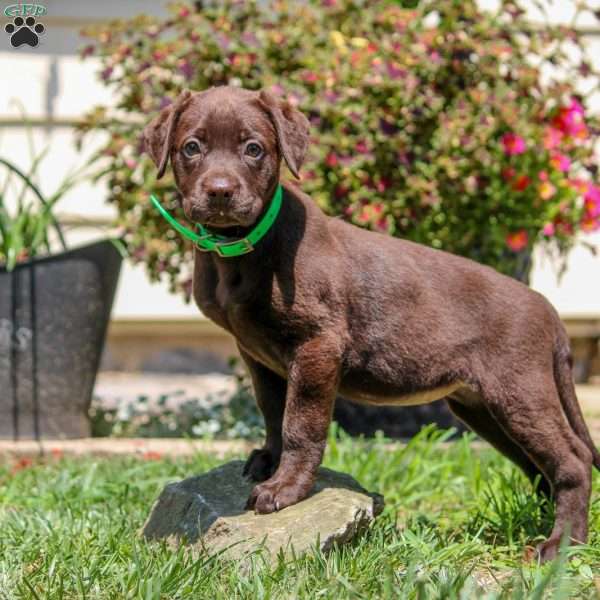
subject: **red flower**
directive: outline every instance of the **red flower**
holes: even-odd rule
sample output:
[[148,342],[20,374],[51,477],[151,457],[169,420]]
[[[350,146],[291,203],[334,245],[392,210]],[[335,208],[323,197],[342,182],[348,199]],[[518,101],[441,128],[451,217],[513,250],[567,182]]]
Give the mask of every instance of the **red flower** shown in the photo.
[[27,469],[33,466],[34,462],[32,458],[28,457],[21,457],[16,460],[13,465],[11,470],[11,474],[15,474],[20,471]]
[[93,45],[87,45],[81,50],[80,55],[83,59],[90,56],[94,54],[95,50],[95,46]]
[[346,196],[348,189],[345,185],[341,184],[339,184],[335,187],[334,191],[334,195],[336,199],[340,199]]
[[512,180],[515,177],[516,173],[515,169],[511,167],[507,167],[502,170],[502,175],[505,180],[508,181]]
[[520,175],[517,179],[513,181],[512,185],[512,189],[518,191],[522,191],[526,189],[529,185],[531,181],[527,175]]
[[381,180],[377,182],[376,187],[376,188],[379,193],[383,193],[384,192],[389,188],[391,184],[390,180],[384,177],[385,178],[381,178]]
[[325,160],[325,164],[329,167],[331,168],[335,168],[338,164],[339,163],[337,155],[334,153],[329,153],[326,158]]
[[162,457],[162,453],[155,451],[151,451],[151,450],[143,453],[142,458],[145,460],[160,460]]
[[581,228],[583,231],[588,233],[596,231],[600,229],[600,219],[589,216],[585,216],[581,222]]
[[509,248],[514,252],[518,252],[522,250],[527,247],[528,241],[528,235],[525,230],[521,230],[516,232],[510,233],[506,236],[506,243]]

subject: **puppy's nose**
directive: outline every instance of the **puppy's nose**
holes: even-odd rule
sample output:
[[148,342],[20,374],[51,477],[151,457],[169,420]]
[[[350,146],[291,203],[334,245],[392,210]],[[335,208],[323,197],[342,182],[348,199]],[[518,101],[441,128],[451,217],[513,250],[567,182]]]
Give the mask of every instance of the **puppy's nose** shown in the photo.
[[218,201],[222,203],[226,203],[232,199],[235,189],[233,182],[229,179],[224,177],[217,177],[211,179],[206,183],[205,187],[208,197],[212,200]]

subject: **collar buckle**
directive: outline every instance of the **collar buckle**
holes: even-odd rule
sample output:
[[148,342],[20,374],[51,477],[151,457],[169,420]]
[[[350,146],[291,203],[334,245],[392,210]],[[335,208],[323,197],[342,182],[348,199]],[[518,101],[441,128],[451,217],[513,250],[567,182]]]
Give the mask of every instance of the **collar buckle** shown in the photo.
[[[212,247],[204,247],[197,243],[196,248],[202,252],[215,252],[221,257],[225,258],[231,256],[247,254],[253,251],[254,247],[250,241],[246,238],[227,242],[215,242]],[[235,249],[235,253],[231,254],[224,250],[228,248]],[[202,237],[203,239],[210,238],[210,234]]]
[[[216,244],[215,249],[216,253],[221,257],[226,257],[231,256],[225,252],[223,252],[222,248],[232,247],[236,247],[235,255],[241,255],[249,253],[253,251],[254,247],[246,237],[242,239],[230,242],[220,242]],[[241,244],[241,248],[239,247]]]

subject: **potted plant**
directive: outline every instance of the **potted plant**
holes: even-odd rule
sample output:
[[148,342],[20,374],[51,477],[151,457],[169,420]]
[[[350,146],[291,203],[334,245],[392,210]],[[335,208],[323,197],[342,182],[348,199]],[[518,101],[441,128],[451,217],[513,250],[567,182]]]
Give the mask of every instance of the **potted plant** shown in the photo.
[[[100,78],[119,95],[119,116],[108,107],[99,107],[88,116],[87,128],[100,126],[111,135],[101,153],[110,157],[109,200],[117,205],[135,261],[145,261],[152,278],[168,277],[173,287],[189,297],[191,248],[168,234],[168,226],[147,202],[151,191],[157,192],[174,211],[179,209],[173,181],[167,177],[157,183],[152,162],[140,154],[139,131],[147,116],[170,103],[183,88],[201,89],[226,83],[254,89],[265,87],[298,105],[311,119],[313,138],[310,157],[303,169],[302,186],[325,211],[359,225],[473,258],[527,282],[533,247],[543,247],[562,262],[579,234],[600,228],[600,190],[595,180],[598,163],[592,143],[600,122],[587,108],[573,73],[593,93],[599,81],[587,57],[584,40],[574,27],[529,21],[520,0],[502,0],[495,11],[482,10],[475,0],[421,0],[413,10],[396,1],[312,0],[305,2],[242,2],[227,0],[175,4],[168,19],[142,17],[88,30],[94,41],[82,53],[101,59]],[[432,417],[431,408],[383,409],[352,408],[354,432],[366,423],[366,412],[384,415],[373,423],[393,435],[387,423],[406,421],[406,415]],[[581,15],[595,14],[585,1],[571,1],[575,25]],[[442,423],[449,424],[443,403],[438,412]],[[342,402],[337,415],[345,419]]]
[[[45,197],[33,180],[41,156],[34,160],[31,172],[26,174],[5,158],[0,157],[0,167],[7,175],[0,190],[0,390],[0,438],[26,439],[87,437],[90,433],[88,411],[121,264],[121,254],[112,240],[106,240],[69,250],[53,210],[59,200],[79,180],[76,175],[69,176],[52,196]],[[60,252],[52,252],[52,229],[61,248]]]

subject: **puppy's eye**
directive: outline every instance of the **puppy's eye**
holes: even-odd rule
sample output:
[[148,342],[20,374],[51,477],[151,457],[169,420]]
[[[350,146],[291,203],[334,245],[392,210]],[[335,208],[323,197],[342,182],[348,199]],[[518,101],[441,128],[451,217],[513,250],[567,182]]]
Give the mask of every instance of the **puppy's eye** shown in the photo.
[[194,140],[189,140],[191,141],[186,142],[183,148],[183,152],[186,157],[190,158],[200,153],[200,145],[198,141]]
[[246,155],[252,158],[257,158],[261,156],[263,152],[262,146],[255,142],[251,142],[246,145],[245,150]]

